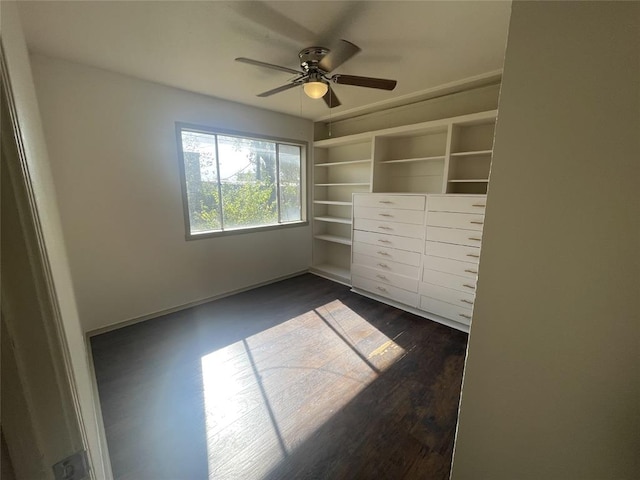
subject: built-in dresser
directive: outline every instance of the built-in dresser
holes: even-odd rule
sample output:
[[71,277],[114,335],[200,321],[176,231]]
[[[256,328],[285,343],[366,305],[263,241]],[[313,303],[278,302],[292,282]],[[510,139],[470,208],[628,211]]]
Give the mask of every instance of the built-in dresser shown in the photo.
[[313,253],[312,272],[351,286],[357,292],[369,295],[463,330],[467,330],[471,320],[480,251],[482,227],[491,160],[496,111],[490,111],[322,140],[314,142],[313,199]]

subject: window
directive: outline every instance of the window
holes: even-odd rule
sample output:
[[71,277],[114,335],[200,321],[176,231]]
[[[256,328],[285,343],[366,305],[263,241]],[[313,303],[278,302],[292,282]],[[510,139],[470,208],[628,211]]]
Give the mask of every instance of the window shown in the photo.
[[226,132],[218,132],[178,125],[178,139],[181,161],[187,235],[191,238],[218,234],[222,232],[296,224],[306,221],[304,194],[304,172],[305,144]]

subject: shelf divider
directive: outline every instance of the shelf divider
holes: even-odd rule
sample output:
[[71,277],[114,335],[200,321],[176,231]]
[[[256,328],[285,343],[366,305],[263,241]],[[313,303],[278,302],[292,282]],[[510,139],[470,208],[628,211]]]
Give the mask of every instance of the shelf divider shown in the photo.
[[334,243],[342,244],[352,246],[352,242],[350,238],[335,235],[323,234],[316,234],[313,238],[317,239]]
[[338,217],[332,216],[318,216],[313,218],[315,219],[313,220],[331,223],[352,224],[352,220],[349,218]]
[[381,161],[380,163],[384,164],[405,163],[418,162],[439,161],[445,159],[445,154],[440,156],[421,157],[402,159],[398,159]]
[[359,164],[371,163],[371,159],[364,159],[360,160],[356,160],[344,161],[336,162],[318,163],[314,165],[317,167],[324,167],[341,166]]
[[478,156],[492,155],[492,150],[478,150],[476,151],[454,152],[453,152],[449,155],[452,157],[459,157]]

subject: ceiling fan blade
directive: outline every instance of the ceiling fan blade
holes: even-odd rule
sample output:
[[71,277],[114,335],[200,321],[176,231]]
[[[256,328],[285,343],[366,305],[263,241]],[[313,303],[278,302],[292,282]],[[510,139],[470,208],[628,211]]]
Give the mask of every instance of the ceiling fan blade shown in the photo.
[[257,95],[259,97],[267,97],[272,95],[278,93],[288,90],[295,87],[299,85],[300,84],[294,83],[290,83],[262,93]]
[[331,108],[337,107],[341,105],[341,103],[335,94],[335,93],[329,84],[327,93],[322,97],[328,107]]
[[330,79],[335,82],[335,83],[349,85],[388,90],[393,90],[397,84],[397,80],[392,80],[368,77],[337,74]]
[[243,57],[239,57],[234,60],[239,62],[246,63],[252,65],[264,67],[298,75],[302,73],[297,70],[291,69],[287,67],[272,64],[251,59]]
[[345,40],[341,40],[335,47],[331,49],[329,53],[322,58],[318,64],[319,68],[326,72],[330,72],[332,71],[358,53],[361,49],[352,43]]

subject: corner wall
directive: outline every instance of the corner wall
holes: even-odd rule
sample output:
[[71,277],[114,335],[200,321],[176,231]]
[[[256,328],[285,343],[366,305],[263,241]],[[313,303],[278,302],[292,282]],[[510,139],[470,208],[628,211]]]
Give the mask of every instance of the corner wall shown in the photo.
[[471,329],[452,472],[452,479],[637,479],[640,456],[640,322],[638,304],[640,269],[640,233],[638,193],[640,174],[640,2],[514,2],[503,76],[473,324]]
[[35,54],[31,60],[53,173],[59,199],[62,220],[83,328],[88,331],[167,310],[306,270],[311,260],[311,235],[309,226],[186,241],[175,129],[177,121],[311,142],[312,128],[310,121],[237,104]]

